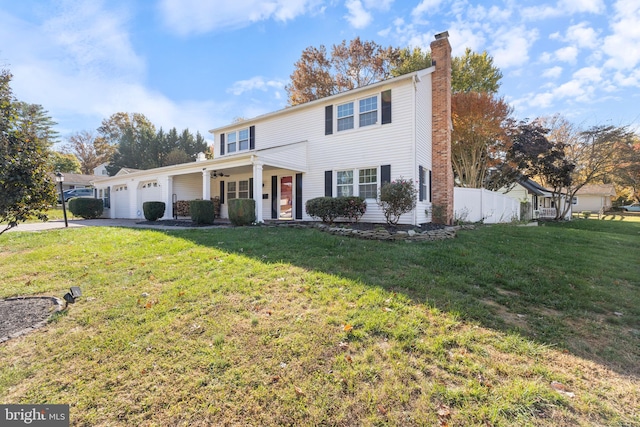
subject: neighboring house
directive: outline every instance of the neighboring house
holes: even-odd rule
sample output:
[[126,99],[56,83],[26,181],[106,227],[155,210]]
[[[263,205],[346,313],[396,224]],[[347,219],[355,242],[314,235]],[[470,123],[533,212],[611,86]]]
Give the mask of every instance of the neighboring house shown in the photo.
[[259,222],[272,219],[311,220],[304,207],[307,200],[318,197],[355,195],[366,198],[367,210],[362,221],[383,223],[386,219],[375,200],[382,184],[399,178],[412,179],[419,190],[417,207],[410,213],[402,215],[400,223],[417,224],[431,222],[431,206],[441,207],[447,224],[453,221],[453,175],[451,164],[451,50],[447,32],[437,35],[430,48],[435,66],[391,79],[211,130],[215,141],[215,159],[208,160],[201,156],[194,162],[123,174],[95,180],[95,185],[105,202],[107,215],[112,218],[141,218],[144,201],[162,201],[166,203],[165,220],[173,217],[173,201],[219,198],[221,218],[228,217],[228,200],[236,198],[253,198],[256,202],[256,217]]
[[[70,173],[63,173],[64,180],[63,183],[63,191],[64,191],[76,188],[84,188],[92,186],[92,181],[97,178],[93,175],[89,175]],[[56,182],[55,177],[56,179],[55,173],[51,173],[50,176],[54,183]],[[58,185],[56,185],[56,190],[60,189]]]
[[103,163],[94,168],[93,173],[94,175],[101,176],[109,176],[106,166],[109,164],[107,163]]
[[578,190],[572,201],[574,211],[577,212],[590,211],[595,213],[604,212],[610,209],[612,205],[612,199],[615,198],[616,194],[613,184],[592,184],[584,186]]
[[[552,191],[545,188],[536,182],[530,179],[522,179],[510,189],[502,189],[499,191],[519,201],[524,204],[520,219],[525,220],[541,218],[546,219],[555,218],[556,214],[555,202]],[[572,209],[570,208],[564,219],[571,219]],[[566,204],[566,196],[563,195],[562,200]]]

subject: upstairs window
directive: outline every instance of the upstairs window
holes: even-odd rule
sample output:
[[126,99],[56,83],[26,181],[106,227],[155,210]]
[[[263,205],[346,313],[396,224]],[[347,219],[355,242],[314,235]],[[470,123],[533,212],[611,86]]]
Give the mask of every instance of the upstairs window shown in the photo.
[[354,128],[354,102],[349,103],[337,106],[337,130],[340,131],[346,130]]
[[377,123],[378,111],[378,100],[377,95],[369,98],[363,99],[359,101],[359,126],[362,127],[375,124]]
[[240,151],[249,149],[249,129],[247,128],[248,129],[243,129],[239,131],[238,130],[239,149]]
[[231,132],[227,134],[227,153],[232,153],[236,151],[237,145],[237,133],[235,132]]

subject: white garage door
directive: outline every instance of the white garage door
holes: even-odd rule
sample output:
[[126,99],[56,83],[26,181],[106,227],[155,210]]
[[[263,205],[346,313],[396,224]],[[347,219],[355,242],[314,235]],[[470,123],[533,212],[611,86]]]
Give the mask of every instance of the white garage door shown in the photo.
[[111,201],[111,209],[115,209],[115,218],[129,218],[130,213],[129,204],[129,191],[126,185],[117,185],[112,188],[110,193]]
[[137,211],[143,213],[143,203],[149,201],[162,201],[161,195],[161,188],[157,181],[147,181],[139,184],[137,198],[138,196],[138,202]]

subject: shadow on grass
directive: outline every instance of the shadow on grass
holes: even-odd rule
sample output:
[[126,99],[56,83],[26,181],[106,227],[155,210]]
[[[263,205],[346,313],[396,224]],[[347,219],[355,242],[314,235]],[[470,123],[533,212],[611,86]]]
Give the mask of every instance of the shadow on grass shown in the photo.
[[251,257],[265,263],[284,263],[345,278],[390,291],[404,293],[417,303],[424,303],[489,328],[507,332],[516,332],[536,341],[592,360],[623,374],[640,376],[640,270],[638,240],[640,224],[584,220],[533,227],[495,226],[460,232],[456,239],[420,243],[369,241],[333,236],[314,229],[297,229],[266,227],[175,231],[171,235],[191,241],[199,245]]

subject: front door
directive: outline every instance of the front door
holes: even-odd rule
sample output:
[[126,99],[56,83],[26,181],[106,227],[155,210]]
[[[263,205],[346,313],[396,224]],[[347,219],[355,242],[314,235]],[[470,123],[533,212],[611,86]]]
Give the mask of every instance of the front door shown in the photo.
[[293,191],[293,183],[292,176],[285,176],[280,179],[280,208],[279,219],[293,219],[292,211]]

